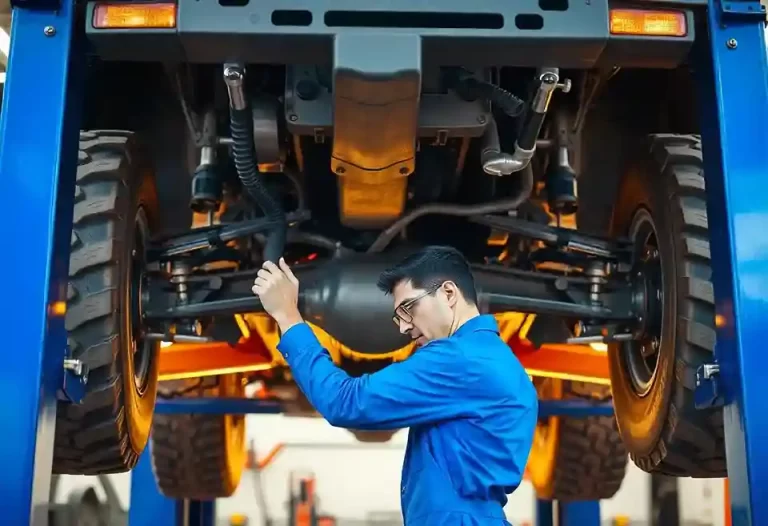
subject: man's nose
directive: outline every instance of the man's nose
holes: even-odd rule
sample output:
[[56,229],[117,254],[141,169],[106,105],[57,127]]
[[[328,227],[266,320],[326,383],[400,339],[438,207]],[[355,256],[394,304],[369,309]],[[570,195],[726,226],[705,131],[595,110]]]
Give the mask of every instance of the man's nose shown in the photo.
[[413,327],[412,324],[408,323],[401,319],[399,319],[399,327],[401,334],[406,334],[411,331]]

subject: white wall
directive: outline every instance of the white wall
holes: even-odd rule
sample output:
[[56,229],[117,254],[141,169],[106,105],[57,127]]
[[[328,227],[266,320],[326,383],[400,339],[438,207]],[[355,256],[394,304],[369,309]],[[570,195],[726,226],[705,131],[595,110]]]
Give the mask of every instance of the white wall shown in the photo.
[[[291,472],[313,472],[317,481],[316,490],[322,511],[344,519],[365,519],[371,512],[399,514],[399,477],[406,437],[406,432],[400,432],[387,444],[361,444],[347,431],[331,427],[322,419],[291,418],[280,415],[256,415],[248,417],[248,437],[254,441],[259,456],[263,457],[278,443],[317,444],[317,447],[286,447],[261,475],[269,512],[275,520],[286,517],[285,504],[288,497],[288,481]],[[681,519],[697,524],[723,526],[723,487],[722,480],[680,479]],[[601,515],[605,522],[618,515],[630,517],[632,524],[646,524],[649,520],[649,477],[630,462],[623,486],[613,499],[601,503]],[[246,472],[235,496],[217,501],[217,515],[223,520],[236,512],[250,516],[250,526],[260,526],[256,478],[252,472]],[[511,497],[506,509],[510,521],[517,526],[534,523],[534,493],[530,484],[524,483]],[[96,484],[88,477],[63,477],[57,501],[64,501],[67,493],[75,487]],[[123,505],[127,509],[130,493],[130,475],[112,476]],[[328,445],[348,446],[344,448],[329,448]]]

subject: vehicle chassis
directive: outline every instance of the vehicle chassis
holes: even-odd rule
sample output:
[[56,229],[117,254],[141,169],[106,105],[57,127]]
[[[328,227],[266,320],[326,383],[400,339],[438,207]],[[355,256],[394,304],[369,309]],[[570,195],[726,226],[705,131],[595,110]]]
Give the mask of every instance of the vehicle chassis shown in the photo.
[[[6,513],[11,523],[28,523],[45,510],[38,504],[47,499],[56,395],[64,383],[66,360],[62,305],[66,300],[67,245],[70,233],[74,173],[84,51],[73,4],[29,1],[19,3],[14,14],[8,84],[5,89],[0,140],[0,187],[5,195],[14,196],[12,221],[6,221],[2,232],[10,247],[27,246],[27,257],[9,259],[7,274],[25,277],[7,291],[4,311],[19,321],[18,331],[9,331],[9,349],[28,349],[30,340],[40,347],[32,352],[17,352],[5,365],[0,386],[5,398],[16,402],[6,405],[6,420],[15,422],[18,432],[8,437],[0,457],[7,473],[2,489],[11,505]],[[758,244],[760,222],[768,207],[768,201],[755,192],[766,167],[764,148],[768,141],[768,97],[765,80],[768,76],[763,28],[765,15],[757,2],[710,2],[708,13],[708,40],[699,32],[697,78],[709,191],[708,212],[712,228],[712,247],[718,315],[718,362],[697,381],[723,396],[734,524],[761,524],[768,521],[768,507],[759,494],[767,482],[759,446],[767,433],[757,405],[768,393],[759,376],[766,359],[744,347],[762,342],[763,299],[747,287],[757,287],[766,271],[766,257]],[[191,31],[185,47],[216,54],[203,29],[180,17],[181,26]],[[626,306],[643,304],[636,299],[645,286],[631,281],[630,293],[607,309],[625,319]],[[560,293],[570,290],[571,282],[561,283],[537,300],[558,301],[554,309],[581,308],[588,302],[562,302]],[[225,299],[225,312],[232,312],[231,300],[257,305],[241,291]],[[222,306],[203,301],[196,303],[199,314],[212,315]],[[48,117],[35,126],[30,126],[29,107]],[[514,292],[488,301],[521,301]],[[279,49],[279,46],[243,46],[240,51],[247,55],[246,49]],[[307,49],[322,50],[317,40],[306,38]],[[581,283],[581,299],[587,298],[587,283]],[[521,53],[509,60],[524,61],[528,53]],[[49,82],[39,82],[41,70],[46,74]],[[428,46],[425,39],[424,53],[438,52]],[[189,9],[204,4],[189,2]],[[234,278],[227,286],[237,289]],[[498,54],[489,41],[487,49]],[[599,311],[591,304],[591,316]],[[240,286],[249,279],[241,275]],[[39,178],[30,186],[30,177]]]

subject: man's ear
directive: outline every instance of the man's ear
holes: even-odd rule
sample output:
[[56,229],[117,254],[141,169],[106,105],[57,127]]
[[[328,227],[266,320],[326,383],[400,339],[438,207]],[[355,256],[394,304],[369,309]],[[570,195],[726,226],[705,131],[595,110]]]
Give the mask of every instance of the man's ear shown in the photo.
[[454,282],[450,281],[446,281],[442,287],[447,299],[449,306],[453,307],[458,301],[459,297],[459,291],[457,287]]

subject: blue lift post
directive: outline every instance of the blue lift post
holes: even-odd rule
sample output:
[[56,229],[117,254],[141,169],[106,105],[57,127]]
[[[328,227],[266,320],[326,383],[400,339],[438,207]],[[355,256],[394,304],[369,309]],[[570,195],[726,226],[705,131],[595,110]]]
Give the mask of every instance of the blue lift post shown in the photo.
[[[5,333],[5,348],[13,351],[0,369],[0,392],[3,422],[13,422],[14,432],[5,436],[0,456],[4,471],[0,481],[0,499],[5,503],[4,520],[10,524],[44,524],[51,464],[56,392],[62,385],[66,340],[63,321],[72,203],[82,76],[81,35],[73,32],[73,1],[43,0],[14,0],[10,51],[0,124],[0,194],[9,198],[11,221],[0,222],[0,236],[9,247],[25,247],[24,256],[5,258],[3,270],[11,278],[4,292],[0,312],[13,313],[16,329]],[[698,38],[706,47],[698,57],[697,70],[708,187],[715,288],[719,321],[717,359],[720,372],[701,381],[724,394],[726,407],[726,439],[734,526],[768,524],[768,502],[760,497],[768,484],[767,453],[761,449],[768,440],[768,430],[760,406],[768,397],[768,384],[761,378],[768,365],[768,356],[762,351],[768,279],[768,240],[763,233],[768,217],[768,195],[763,184],[768,173],[768,68],[764,34],[765,14],[756,0],[709,0],[709,39]]]
[[713,277],[718,325],[715,375],[700,369],[699,381],[715,403],[724,402],[725,435],[733,526],[768,525],[768,502],[764,496],[768,481],[768,425],[764,416],[764,405],[768,399],[768,383],[764,378],[768,365],[768,356],[764,349],[766,337],[765,322],[768,311],[768,238],[764,233],[768,219],[768,188],[764,185],[768,174],[768,66],[765,31],[766,12],[757,0],[711,0],[708,14],[709,40],[700,39],[697,60],[697,93],[700,109],[708,201]]
[[61,3],[29,0],[27,8],[13,10],[10,49],[0,122],[0,195],[8,197],[8,220],[0,222],[0,237],[11,252],[3,258],[2,267],[6,282],[0,305],[7,324],[3,337],[6,358],[0,371],[0,418],[8,427],[0,447],[0,500],[3,504],[3,523],[17,525],[46,524],[52,463],[57,391],[63,385],[66,344],[64,317],[67,295],[67,276],[73,205],[84,57],[81,45],[84,36],[74,33],[74,0]]

